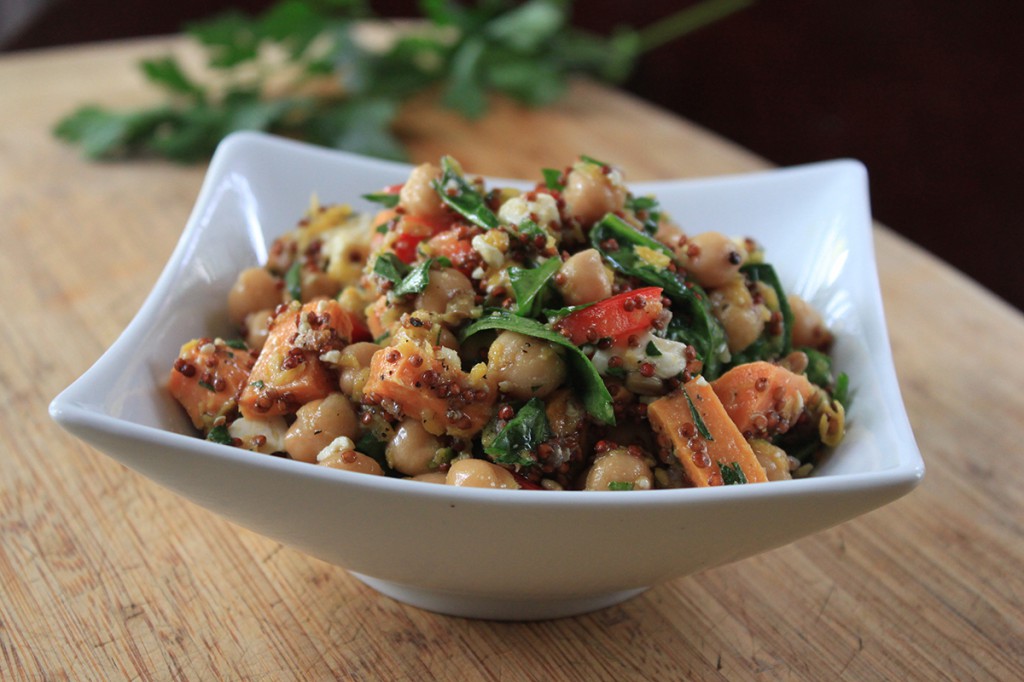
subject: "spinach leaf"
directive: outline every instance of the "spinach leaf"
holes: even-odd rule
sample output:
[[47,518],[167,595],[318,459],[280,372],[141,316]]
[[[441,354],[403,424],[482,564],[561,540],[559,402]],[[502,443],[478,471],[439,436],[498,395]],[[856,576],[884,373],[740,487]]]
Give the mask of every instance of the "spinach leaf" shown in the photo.
[[442,201],[471,222],[485,229],[492,229],[498,227],[500,223],[496,216],[486,204],[484,197],[469,183],[457,169],[454,159],[448,155],[441,159],[442,178],[433,181],[432,185]]
[[582,351],[563,336],[535,320],[510,314],[506,311],[496,311],[487,316],[481,318],[462,331],[461,336],[462,341],[479,332],[492,329],[507,330],[546,340],[564,348],[569,368],[588,413],[599,422],[611,425],[615,424],[615,419],[611,396],[601,377],[590,360]]
[[515,416],[494,437],[490,442],[484,445],[484,452],[497,463],[513,465],[528,466],[536,464],[537,460],[531,454],[544,442],[550,438],[552,434],[546,415],[544,402],[537,398],[532,398],[518,410]]
[[508,273],[511,285],[516,300],[514,312],[520,316],[533,318],[537,316],[550,289],[549,283],[562,264],[558,257],[550,258],[538,267],[529,269],[517,267],[509,268]]

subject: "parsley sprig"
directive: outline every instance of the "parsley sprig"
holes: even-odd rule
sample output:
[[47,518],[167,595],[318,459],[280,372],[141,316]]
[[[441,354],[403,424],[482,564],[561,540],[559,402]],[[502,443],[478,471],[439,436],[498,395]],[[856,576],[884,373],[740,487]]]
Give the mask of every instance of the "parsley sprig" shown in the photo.
[[482,0],[469,6],[453,0],[420,0],[421,21],[394,27],[393,37],[382,46],[366,39],[367,24],[383,20],[372,12],[367,0],[282,0],[256,17],[234,11],[184,27],[187,34],[204,49],[207,69],[201,74],[190,73],[173,55],[146,59],[139,65],[147,80],[164,91],[166,102],[138,111],[116,111],[95,105],[84,106],[57,123],[55,135],[79,146],[88,158],[105,159],[157,156],[187,163],[207,159],[224,135],[241,130],[259,130],[300,138],[317,144],[385,158],[402,159],[406,155],[392,128],[402,102],[427,88],[438,87],[444,104],[471,118],[485,114],[490,93],[500,93],[532,106],[548,105],[563,95],[571,74],[584,73],[617,83],[627,78],[640,54],[684,35],[750,4],[751,0],[704,0],[642,29],[623,28],[606,38],[570,26],[571,0]]

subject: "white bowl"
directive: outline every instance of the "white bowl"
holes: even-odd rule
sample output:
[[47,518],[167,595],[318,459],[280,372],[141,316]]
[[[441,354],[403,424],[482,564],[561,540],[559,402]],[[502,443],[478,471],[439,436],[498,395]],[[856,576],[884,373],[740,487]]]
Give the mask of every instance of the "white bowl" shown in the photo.
[[634,184],[636,193],[653,193],[687,231],[715,230],[760,239],[787,289],[807,297],[822,311],[836,335],[835,361],[850,377],[854,395],[847,439],[810,478],[769,484],[622,493],[483,490],[434,485],[346,472],[249,452],[201,440],[163,385],[180,345],[195,336],[233,334],[224,321],[225,297],[239,270],[264,261],[272,238],[294,226],[314,191],[323,202],[346,202],[370,211],[359,195],[405,180],[408,167],[249,133],[232,135],[218,149],[186,229],[169,262],[136,318],[96,364],[51,402],[51,415],[68,431],[136,471],[239,524],[351,571],[359,579],[400,601],[447,614],[498,619],[537,619],[577,614],[619,602],[655,584],[763,552],[860,515],[907,494],[922,479],[924,467],[905,414],[892,363],[874,261],[865,169],[858,162],[843,160],[734,177]]

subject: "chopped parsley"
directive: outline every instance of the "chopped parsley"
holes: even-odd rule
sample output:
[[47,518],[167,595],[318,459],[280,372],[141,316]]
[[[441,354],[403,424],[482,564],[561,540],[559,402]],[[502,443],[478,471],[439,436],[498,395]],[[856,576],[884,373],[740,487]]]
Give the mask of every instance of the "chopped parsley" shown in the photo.
[[718,466],[722,476],[723,484],[727,485],[744,484],[748,482],[743,470],[738,462],[727,463],[719,461]]
[[714,441],[713,437],[688,393],[684,387],[682,391],[690,411],[693,422],[700,435],[709,441]]
[[230,435],[228,428],[224,425],[219,425],[213,427],[207,435],[206,440],[222,444],[229,445],[233,444],[233,439]]

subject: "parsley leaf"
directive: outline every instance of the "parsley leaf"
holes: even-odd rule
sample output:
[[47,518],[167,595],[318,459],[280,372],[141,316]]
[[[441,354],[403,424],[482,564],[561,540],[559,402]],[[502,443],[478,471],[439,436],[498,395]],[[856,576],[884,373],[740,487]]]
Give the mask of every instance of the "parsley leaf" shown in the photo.
[[692,420],[699,434],[708,441],[713,441],[714,439],[693,402],[688,392],[685,387],[681,389],[690,412]]
[[744,484],[748,482],[744,472],[738,462],[727,463],[720,461],[718,465],[724,485]]
[[213,426],[206,437],[206,440],[222,444],[230,445],[233,444],[233,439],[230,435],[228,428],[224,425]]
[[190,163],[208,158],[224,135],[239,129],[262,130],[361,153],[399,159],[406,155],[392,131],[399,106],[417,93],[439,86],[445,105],[471,118],[485,114],[490,93],[500,93],[531,106],[549,105],[564,93],[569,75],[582,72],[619,83],[628,76],[640,54],[682,36],[749,4],[751,0],[703,0],[640,29],[621,28],[607,38],[571,27],[572,3],[561,0],[527,0],[518,4],[495,0],[463,5],[453,0],[423,0],[419,6],[425,22],[414,30],[396,29],[398,38],[385,48],[364,46],[354,36],[358,21],[377,19],[366,0],[280,0],[258,16],[234,10],[185,26],[186,33],[205,51],[206,72],[193,75],[171,56],[150,58],[139,65],[149,82],[165,91],[170,101],[148,109],[120,112],[89,105],[71,113],[53,130],[60,139],[80,145],[87,157],[98,159],[157,156]]

